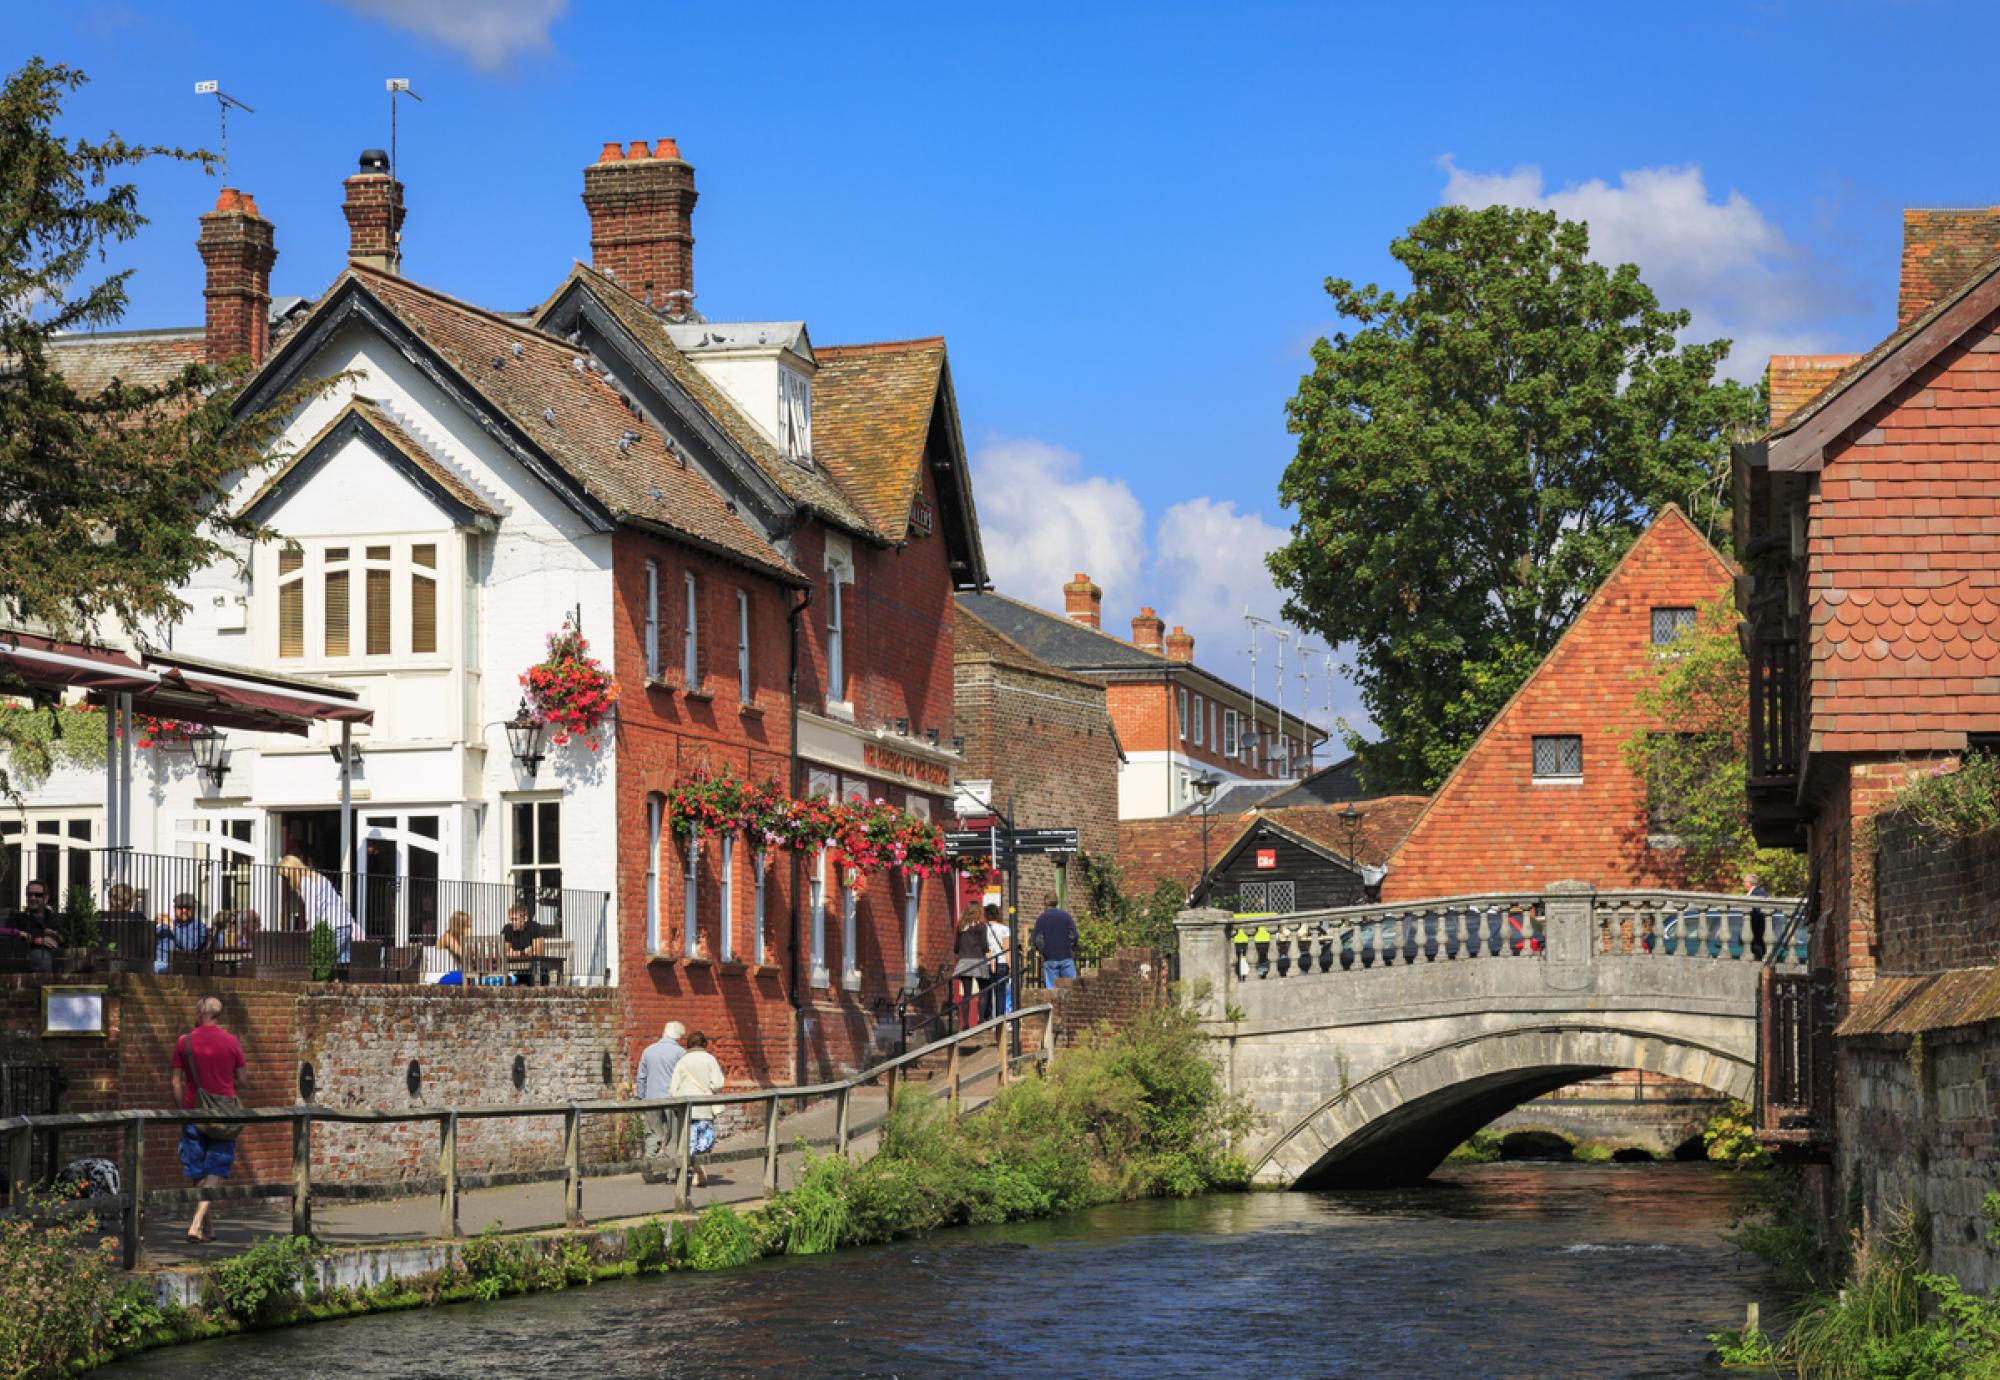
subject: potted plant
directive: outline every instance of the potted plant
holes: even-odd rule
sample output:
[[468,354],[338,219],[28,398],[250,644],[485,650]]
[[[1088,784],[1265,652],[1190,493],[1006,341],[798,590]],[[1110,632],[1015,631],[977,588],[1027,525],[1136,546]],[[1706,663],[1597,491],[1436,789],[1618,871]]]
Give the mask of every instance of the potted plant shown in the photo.
[[600,749],[599,729],[611,715],[618,689],[611,675],[589,652],[589,644],[571,620],[566,618],[560,630],[548,636],[546,658],[523,672],[520,679],[527,700],[538,717],[551,728],[551,745],[562,746],[579,739],[594,753]]

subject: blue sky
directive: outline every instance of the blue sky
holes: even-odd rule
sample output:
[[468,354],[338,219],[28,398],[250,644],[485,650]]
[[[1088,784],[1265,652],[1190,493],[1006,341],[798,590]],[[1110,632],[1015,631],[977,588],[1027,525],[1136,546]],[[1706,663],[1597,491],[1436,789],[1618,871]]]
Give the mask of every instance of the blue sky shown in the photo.
[[[818,343],[947,335],[995,574],[1007,592],[1060,607],[1060,580],[1085,569],[1106,586],[1106,621],[1120,628],[1142,602],[1197,634],[1197,660],[1244,679],[1242,608],[1278,610],[1259,558],[1284,536],[1275,484],[1292,450],[1282,416],[1313,339],[1332,325],[1323,278],[1394,279],[1387,242],[1441,199],[1548,204],[1590,220],[1600,253],[1637,262],[1664,299],[1695,311],[1695,332],[1739,340],[1733,371],[1753,377],[1770,351],[1865,348],[1892,322],[1901,206],[2000,202],[2000,179],[1980,137],[1997,19],[1980,4],[1380,5],[612,3],[608,0],[354,0],[255,5],[125,2],[21,7],[10,15],[8,67],[34,54],[80,66],[94,79],[68,113],[70,131],[212,147],[216,109],[191,84],[210,77],[257,111],[230,121],[231,176],[279,227],[275,291],[313,294],[337,273],[346,246],[338,183],[388,132],[384,77],[409,76],[424,103],[404,106],[399,170],[407,186],[406,273],[498,308],[534,304],[588,248],[580,172],[604,141],[674,136],[698,171],[697,304],[712,318],[806,318]],[[217,187],[191,169],[160,166],[141,174],[142,206],[155,222],[118,262],[135,266],[131,326],[198,322],[202,308],[194,223]]]

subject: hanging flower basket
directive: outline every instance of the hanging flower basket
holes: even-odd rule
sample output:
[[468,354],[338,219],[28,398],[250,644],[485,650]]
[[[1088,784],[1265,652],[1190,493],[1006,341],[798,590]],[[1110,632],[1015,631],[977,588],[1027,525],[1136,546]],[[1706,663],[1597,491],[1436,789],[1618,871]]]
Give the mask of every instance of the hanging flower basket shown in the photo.
[[168,750],[187,747],[192,738],[203,731],[203,725],[177,720],[156,718],[147,714],[134,712],[137,734],[136,743],[139,748]]
[[599,728],[609,716],[615,703],[617,688],[609,672],[589,654],[587,640],[568,618],[560,630],[548,637],[546,659],[524,671],[519,679],[532,710],[551,730],[551,745],[564,746],[574,739],[582,741],[593,753],[600,749]]
[[941,875],[947,865],[941,829],[879,799],[866,802],[854,802],[845,808],[838,843],[846,867],[860,878],[887,869],[899,869],[925,876]]
[[702,773],[678,785],[667,793],[666,810],[673,832],[681,837],[734,832],[743,827],[741,816],[746,787],[732,774],[725,772],[718,775]]
[[744,786],[738,806],[740,830],[754,852],[763,853],[775,848],[791,846],[793,802],[778,782],[767,780],[761,784]]
[[845,806],[829,797],[816,796],[803,800],[790,801],[785,824],[787,845],[797,852],[813,853],[833,844],[839,835]]

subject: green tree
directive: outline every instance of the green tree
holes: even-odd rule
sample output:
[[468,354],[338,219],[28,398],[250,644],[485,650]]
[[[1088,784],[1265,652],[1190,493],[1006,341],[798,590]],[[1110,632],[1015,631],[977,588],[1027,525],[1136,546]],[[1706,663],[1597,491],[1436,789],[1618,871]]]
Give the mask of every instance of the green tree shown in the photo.
[[[233,545],[258,533],[222,502],[232,479],[269,462],[271,441],[297,394],[263,415],[237,420],[231,413],[249,362],[189,365],[161,384],[113,381],[99,392],[83,393],[66,382],[51,344],[59,332],[109,327],[124,315],[130,270],[92,276],[110,247],[132,239],[147,222],[137,209],[137,188],[119,177],[155,157],[211,166],[208,153],[129,143],[114,133],[97,142],[54,132],[65,100],[87,81],[81,71],[36,59],[11,74],[0,89],[0,621],[64,632],[129,630],[142,636],[177,619],[187,608],[178,592],[195,572],[229,556]],[[47,770],[46,754],[0,719],[0,750],[11,763]]]
[[1664,309],[1631,264],[1611,269],[1587,259],[1587,227],[1539,211],[1440,207],[1390,247],[1411,278],[1406,294],[1330,279],[1325,287],[1346,327],[1314,345],[1314,367],[1288,405],[1288,427],[1300,439],[1279,494],[1295,514],[1291,540],[1269,558],[1292,622],[1355,648],[1352,675],[1382,740],[1371,746],[1348,736],[1374,789],[1434,788],[1565,628],[1637,534],[1668,501],[1682,502],[1702,525],[1728,530],[1718,483],[1727,435],[1756,416],[1755,391],[1715,376],[1729,342],[1679,343],[1688,313]]
[[1746,872],[1754,871],[1774,895],[1798,895],[1804,890],[1804,859],[1794,852],[1757,849],[1747,814],[1748,668],[1737,634],[1733,609],[1724,601],[1699,606],[1695,623],[1666,644],[1653,647],[1635,703],[1642,722],[1658,726],[1636,730],[1623,747],[1628,766],[1645,784],[1652,826],[1680,840],[1690,883],[1734,891]]

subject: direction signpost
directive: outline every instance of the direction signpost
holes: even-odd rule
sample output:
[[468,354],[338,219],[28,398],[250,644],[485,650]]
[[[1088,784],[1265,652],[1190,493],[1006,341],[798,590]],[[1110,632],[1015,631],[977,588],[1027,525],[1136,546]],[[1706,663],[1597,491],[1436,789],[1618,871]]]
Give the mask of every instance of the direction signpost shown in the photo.
[[[953,859],[985,857],[990,867],[1007,873],[1007,904],[1010,958],[1009,986],[1017,1006],[1023,974],[1020,959],[1018,900],[1018,858],[1033,855],[1068,855],[1080,852],[1080,836],[1077,828],[1006,828],[998,815],[961,821],[968,827],[944,833],[946,854]],[[1019,1025],[1014,1031],[1015,1055],[1019,1055]]]

